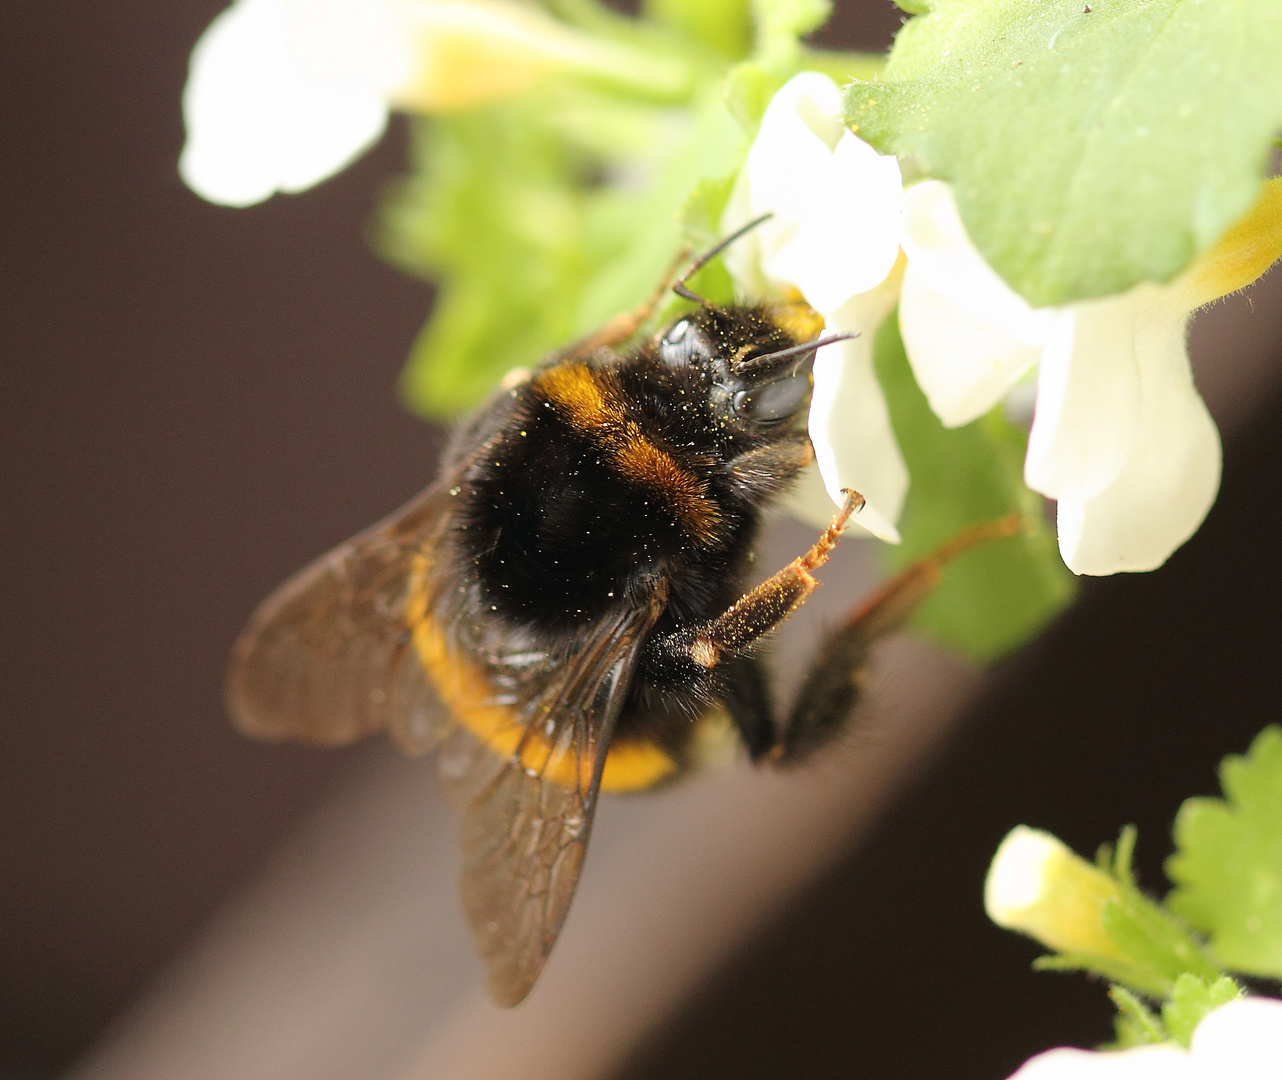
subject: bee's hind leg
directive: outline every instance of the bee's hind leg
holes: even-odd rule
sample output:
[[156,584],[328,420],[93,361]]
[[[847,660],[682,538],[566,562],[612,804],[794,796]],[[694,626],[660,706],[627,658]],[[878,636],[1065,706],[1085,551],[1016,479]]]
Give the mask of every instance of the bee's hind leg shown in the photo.
[[857,606],[843,623],[830,632],[797,695],[776,749],[767,756],[782,765],[799,764],[838,737],[867,679],[869,654],[874,643],[900,629],[940,580],[946,563],[981,542],[1015,535],[1023,525],[1016,514],[995,521],[983,522],[962,532],[928,556],[914,563]]

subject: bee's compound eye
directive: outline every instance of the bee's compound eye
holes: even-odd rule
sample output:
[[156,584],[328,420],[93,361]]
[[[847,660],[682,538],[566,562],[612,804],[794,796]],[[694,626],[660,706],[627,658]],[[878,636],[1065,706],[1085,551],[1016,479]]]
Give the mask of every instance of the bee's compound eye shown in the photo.
[[811,381],[808,373],[799,373],[793,376],[771,382],[755,388],[738,392],[733,399],[734,412],[740,416],[761,423],[770,423],[782,421],[794,415],[809,395],[811,388]]
[[681,319],[669,329],[660,342],[660,356],[664,364],[673,367],[680,367],[688,364],[697,357],[705,358],[709,354],[707,346],[701,334],[692,325],[688,319]]

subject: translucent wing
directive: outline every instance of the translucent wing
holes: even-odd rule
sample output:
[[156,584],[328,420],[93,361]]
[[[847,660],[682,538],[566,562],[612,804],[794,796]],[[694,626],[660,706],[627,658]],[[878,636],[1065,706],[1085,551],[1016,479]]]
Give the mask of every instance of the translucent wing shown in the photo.
[[414,584],[432,571],[433,553],[452,506],[448,481],[439,481],[393,515],[309,565],[284,584],[261,605],[235,645],[226,688],[227,707],[237,726],[248,735],[275,740],[292,738],[323,745],[340,745],[385,728],[410,753],[428,750],[450,726],[451,720],[431,689],[414,650],[406,616]]
[[502,760],[459,729],[442,749],[441,776],[456,801],[464,801],[462,898],[479,952],[488,966],[488,989],[495,1002],[513,1006],[525,998],[540,973],[562,927],[580,873],[596,803],[604,761],[616,719],[631,684],[641,644],[663,608],[662,589],[647,606],[624,607],[594,630],[588,641],[564,663],[531,706],[523,737],[515,753]]

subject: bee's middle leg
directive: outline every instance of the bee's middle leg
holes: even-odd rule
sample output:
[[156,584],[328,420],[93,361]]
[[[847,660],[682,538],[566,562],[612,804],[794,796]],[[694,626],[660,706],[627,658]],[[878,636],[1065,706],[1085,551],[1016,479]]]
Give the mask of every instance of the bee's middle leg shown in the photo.
[[760,659],[754,656],[738,656],[727,662],[725,673],[724,704],[727,712],[752,760],[759,761],[772,754],[779,743],[780,735],[766,670]]

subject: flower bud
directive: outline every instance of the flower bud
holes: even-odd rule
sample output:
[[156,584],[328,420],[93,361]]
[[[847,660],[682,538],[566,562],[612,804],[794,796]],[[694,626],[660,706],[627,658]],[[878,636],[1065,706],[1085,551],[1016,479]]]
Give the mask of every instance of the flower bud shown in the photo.
[[990,918],[999,926],[1024,933],[1057,952],[1127,959],[1104,929],[1101,917],[1105,902],[1120,896],[1118,885],[1108,874],[1079,857],[1051,834],[1019,825],[1006,836],[994,857],[985,884],[985,908]]

